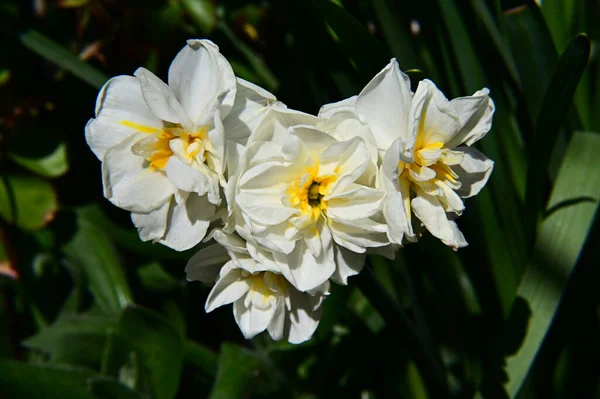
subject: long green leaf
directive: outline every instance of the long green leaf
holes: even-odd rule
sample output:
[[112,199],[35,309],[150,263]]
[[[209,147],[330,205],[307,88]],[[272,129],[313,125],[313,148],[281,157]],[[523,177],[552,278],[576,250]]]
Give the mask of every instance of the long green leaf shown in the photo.
[[98,305],[107,312],[118,311],[133,303],[132,295],[123,269],[119,261],[117,253],[112,242],[105,232],[99,229],[87,218],[85,209],[77,211],[77,230],[74,237],[65,247],[65,251],[69,259],[81,268],[87,277],[89,285]]
[[389,52],[379,41],[369,34],[365,27],[349,13],[344,9],[330,1],[314,0],[313,5],[333,32],[338,45],[343,53],[350,58],[365,83],[368,81],[384,67],[390,58]]
[[564,288],[575,265],[593,222],[600,198],[600,165],[597,161],[597,155],[600,150],[600,136],[596,133],[582,132],[574,134],[561,166],[547,208],[548,215],[542,224],[534,249],[532,258],[519,285],[518,296],[527,302],[531,313],[525,338],[517,354],[508,358],[506,370],[508,377],[505,387],[510,397],[516,397],[550,326],[560,302]]
[[589,59],[591,45],[587,35],[579,35],[571,42],[561,58],[544,97],[544,101],[539,114],[535,133],[530,145],[526,192],[526,215],[528,215],[528,226],[531,230],[532,238],[537,226],[537,220],[543,210],[543,186],[547,179],[548,166],[557,138],[570,106],[577,86]]
[[538,5],[534,3],[508,11],[504,14],[503,19],[510,46],[517,66],[524,96],[533,122],[539,113],[545,93],[558,60],[557,53]]
[[67,70],[93,87],[99,89],[108,79],[108,77],[91,66],[86,64],[68,50],[56,43],[37,31],[31,30],[21,35],[21,40],[24,46],[35,52],[44,58]]
[[422,64],[415,52],[413,46],[414,41],[410,36],[408,27],[404,26],[397,16],[397,11],[393,0],[373,0],[373,6],[381,25],[387,42],[393,54],[397,59],[402,69],[422,68]]

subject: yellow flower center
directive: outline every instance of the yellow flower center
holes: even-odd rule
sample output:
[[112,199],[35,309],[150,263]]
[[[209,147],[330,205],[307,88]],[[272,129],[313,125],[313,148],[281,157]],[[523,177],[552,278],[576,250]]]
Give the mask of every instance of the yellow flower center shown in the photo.
[[268,271],[250,274],[247,272],[243,272],[245,279],[249,286],[249,292],[246,300],[253,303],[253,305],[264,309],[275,303],[278,295],[283,295],[287,292],[286,279],[282,276]]
[[206,129],[202,128],[198,131],[186,134],[180,124],[175,124],[161,129],[135,123],[124,119],[121,124],[140,132],[155,136],[157,140],[144,151],[145,158],[149,163],[149,168],[153,170],[163,170],[171,156],[174,154],[170,144],[172,140],[179,139],[183,140],[183,155],[190,163],[202,152],[202,157],[198,160],[202,163],[206,161],[204,152],[205,146],[204,141],[207,141]]
[[314,166],[305,167],[301,178],[292,182],[288,187],[286,191],[290,204],[300,209],[302,215],[309,215],[312,220],[318,220],[321,215],[325,216],[325,212],[327,208],[327,201],[323,199],[330,189],[332,184],[338,179],[336,174],[319,176],[319,162],[317,161]]

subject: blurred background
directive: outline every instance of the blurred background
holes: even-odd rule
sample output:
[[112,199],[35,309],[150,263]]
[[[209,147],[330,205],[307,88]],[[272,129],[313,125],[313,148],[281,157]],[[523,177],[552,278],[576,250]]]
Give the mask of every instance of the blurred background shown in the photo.
[[[594,0],[506,0],[338,1],[137,0],[1,0],[0,9],[0,377],[1,397],[136,398],[348,397],[373,398],[600,398],[600,314],[599,229],[594,221],[600,195],[600,65],[598,51],[600,3]],[[477,146],[497,163],[489,183],[479,196],[466,201],[467,209],[458,222],[470,245],[456,253],[430,236],[401,250],[395,262],[372,257],[370,267],[344,287],[334,286],[314,338],[302,346],[272,341],[265,335],[244,341],[228,306],[205,315],[204,304],[209,288],[185,281],[184,268],[193,251],[182,253],[140,241],[127,213],[109,204],[102,196],[100,164],[84,142],[84,125],[93,115],[97,91],[108,78],[146,67],[165,79],[170,62],[188,38],[211,38],[240,76],[269,90],[290,107],[316,114],[321,105],[358,94],[364,85],[395,56],[415,87],[420,79],[431,78],[450,99],[488,86],[497,107],[492,130]]]

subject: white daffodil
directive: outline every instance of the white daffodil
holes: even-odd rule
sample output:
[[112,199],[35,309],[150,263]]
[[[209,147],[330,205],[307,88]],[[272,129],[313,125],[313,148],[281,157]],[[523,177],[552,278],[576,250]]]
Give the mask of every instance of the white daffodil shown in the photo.
[[355,114],[368,125],[375,138],[380,153],[384,153],[381,169],[382,186],[387,190],[384,213],[389,229],[388,234],[391,241],[401,245],[403,238],[412,241],[417,240],[410,221],[413,213],[432,234],[454,249],[468,245],[455,222],[448,219],[461,214],[464,208],[463,199],[476,195],[486,183],[493,168],[493,162],[480,152],[469,146],[486,135],[491,126],[494,106],[487,89],[479,90],[471,96],[447,100],[440,90],[429,80],[421,80],[415,93],[411,92],[409,78],[401,72],[396,61],[392,60],[357,96],[325,109],[332,114],[354,109]]
[[195,245],[203,238],[221,200],[219,187],[224,185],[226,139],[222,121],[231,111],[236,97],[236,80],[230,65],[219,52],[218,47],[208,40],[190,40],[178,54],[170,66],[167,85],[148,70],[140,68],[132,76],[118,76],[107,82],[100,92],[97,100],[96,115],[86,126],[86,140],[93,151],[102,162],[104,194],[113,204],[132,212],[132,220],[139,230],[141,239],[158,241],[177,250],[185,250]]
[[266,118],[249,139],[233,194],[235,202],[256,241],[271,250],[282,274],[300,291],[312,290],[332,277],[338,282],[345,283],[348,276],[358,273],[362,267],[366,248],[387,246],[386,226],[371,219],[382,208],[384,192],[374,187],[376,171],[370,168],[371,156],[362,138],[358,137],[342,141],[316,128],[317,118],[295,111],[273,107]]
[[213,236],[219,244],[210,246],[200,251],[191,258],[186,268],[188,281],[198,280],[208,284],[216,283],[208,297],[205,308],[208,313],[221,306],[232,303],[235,320],[245,337],[249,339],[266,330],[274,340],[285,339],[292,343],[300,343],[310,339],[319,322],[322,303],[329,290],[329,282],[324,283],[309,294],[297,291],[279,271],[278,267],[270,252],[254,243],[250,248],[245,240],[234,234],[226,234],[218,229]]

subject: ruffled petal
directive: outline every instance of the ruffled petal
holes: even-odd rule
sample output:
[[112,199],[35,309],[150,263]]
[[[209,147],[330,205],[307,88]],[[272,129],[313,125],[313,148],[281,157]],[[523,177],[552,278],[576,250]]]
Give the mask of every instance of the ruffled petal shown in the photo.
[[166,233],[159,242],[177,251],[183,251],[191,248],[200,242],[205,236],[210,223],[215,214],[215,206],[208,201],[206,196],[199,196],[195,194],[190,194],[184,204],[180,205],[173,203],[169,212],[168,219],[168,225]]
[[488,158],[481,152],[471,147],[457,147],[455,151],[464,154],[462,161],[459,165],[453,167],[453,170],[459,175],[458,179],[462,186],[456,191],[462,198],[468,198],[478,194],[488,181],[494,166],[494,162]]
[[210,312],[219,307],[236,301],[249,291],[249,287],[248,282],[241,277],[241,271],[230,266],[227,266],[229,270],[222,274],[208,296],[205,306],[206,313]]
[[415,198],[411,201],[412,208],[415,215],[425,226],[430,233],[441,240],[445,244],[455,250],[459,248],[467,245],[464,237],[454,222],[448,220],[447,215],[437,197],[427,194],[416,186],[415,190],[417,194]]
[[169,85],[185,111],[194,124],[202,124],[212,122],[213,114],[216,109],[220,109],[222,116],[226,117],[234,103],[236,92],[236,80],[232,68],[226,59],[221,55],[217,46],[209,40],[188,40],[186,45],[177,55],[169,68],[168,79]]
[[106,152],[102,166],[104,189],[104,196],[117,206],[130,211],[140,213],[147,213],[161,207],[170,200],[176,189],[161,172],[153,170],[148,167],[148,162],[132,153],[131,149],[134,144],[146,136],[143,132],[132,135]]
[[86,141],[96,156],[101,160],[108,149],[116,145],[131,135],[138,132],[149,133],[154,133],[162,129],[162,121],[153,114],[148,107],[142,95],[139,82],[135,77],[127,76],[118,76],[109,80],[102,88],[97,98],[96,109],[96,119],[91,119],[86,126],[85,131]]
[[408,120],[412,99],[410,87],[410,79],[400,69],[396,60],[392,59],[388,65],[369,82],[359,95],[356,101],[356,111],[370,126],[380,150],[386,151],[394,140],[399,137],[408,142],[410,134],[408,127]]
[[144,68],[138,68],[134,74],[138,79],[140,83],[142,94],[146,103],[154,115],[164,121],[179,124],[187,131],[191,131],[194,125],[175,96],[170,87],[148,70]]

